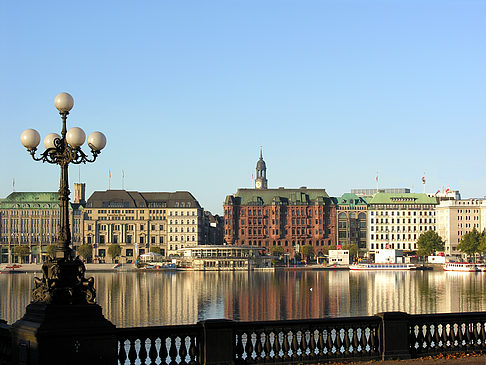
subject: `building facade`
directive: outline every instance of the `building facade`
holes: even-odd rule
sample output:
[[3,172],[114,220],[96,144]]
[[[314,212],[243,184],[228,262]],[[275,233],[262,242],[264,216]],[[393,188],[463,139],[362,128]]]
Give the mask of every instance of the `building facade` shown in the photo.
[[368,249],[372,254],[377,249],[384,249],[386,248],[402,250],[408,252],[417,250],[417,241],[421,233],[430,230],[436,230],[436,215],[435,208],[437,205],[437,199],[424,194],[408,193],[399,194],[391,193],[376,193],[368,202]]
[[109,262],[108,247],[112,244],[118,244],[121,248],[121,254],[117,261],[124,263],[133,263],[139,255],[149,252],[152,247],[157,247],[162,255],[167,256],[177,253],[177,249],[203,244],[203,210],[195,198],[189,192],[183,191],[171,193],[167,192],[153,192],[143,193],[134,191],[116,190],[94,192],[87,201],[84,213],[84,242],[93,246],[95,262]]
[[344,247],[351,244],[357,245],[362,251],[366,250],[367,234],[367,210],[368,206],[365,197],[360,197],[355,194],[347,193],[336,199],[337,229],[336,231],[337,235],[336,240],[338,247]]
[[[47,257],[47,246],[57,243],[57,237],[59,226],[59,194],[55,192],[13,192],[5,198],[0,200],[0,263],[40,263]],[[82,242],[82,204],[75,203],[70,206],[70,214],[72,242],[74,248]],[[15,246],[27,246],[29,254],[19,258],[15,253]]]
[[481,233],[486,227],[486,200],[480,199],[475,199],[457,200],[453,200],[441,200],[439,204],[436,208],[437,226],[437,233],[441,236],[445,243],[445,254],[449,256],[460,256],[461,254],[456,248],[465,234],[471,231],[475,228]]
[[227,196],[224,205],[224,239],[227,244],[234,245],[244,245],[262,247],[269,251],[272,246],[282,246],[285,252],[294,255],[303,245],[313,245],[315,254],[336,243],[336,206],[324,189],[308,189],[304,187],[297,189],[268,189],[268,183],[266,173],[266,166],[260,150],[260,156],[256,168],[257,176],[254,189],[238,189],[236,194]]

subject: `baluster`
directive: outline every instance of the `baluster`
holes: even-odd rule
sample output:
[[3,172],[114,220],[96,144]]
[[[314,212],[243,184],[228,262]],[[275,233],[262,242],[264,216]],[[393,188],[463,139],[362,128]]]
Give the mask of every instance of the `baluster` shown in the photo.
[[274,354],[274,360],[277,361],[281,359],[282,357],[280,354],[281,346],[280,341],[280,337],[282,333],[278,329],[275,333],[274,331],[274,339],[272,347]]
[[177,336],[170,336],[169,339],[170,339],[169,358],[169,365],[177,365],[176,359],[177,359],[178,352],[176,344],[176,340]]
[[311,359],[314,359],[316,356],[316,351],[315,353],[316,347],[316,329],[311,329],[313,330],[310,330],[309,338],[309,342],[308,346],[310,351],[310,354],[309,355]]
[[319,357],[327,355],[327,353],[323,350],[325,350],[324,331],[322,328],[318,330],[319,332],[317,345],[319,352],[318,350],[318,355]]
[[199,358],[198,360],[199,353],[198,348],[196,342],[196,338],[191,336],[190,338],[189,349],[190,362],[189,363],[190,365],[194,365],[199,363]]
[[235,355],[236,362],[239,363],[240,360],[242,360],[242,355],[244,350],[242,342],[241,335],[239,332],[236,332],[235,335],[236,338]]
[[247,347],[246,345],[247,358],[245,359],[247,363],[251,363],[254,358],[253,357],[254,348],[253,341],[253,332],[249,332],[247,336]]
[[433,337],[432,336],[432,329],[434,329],[436,328],[432,325],[428,324],[427,326],[426,324],[427,338],[427,345],[429,353],[432,348]]
[[[372,353],[372,350],[371,345],[369,345],[369,340],[370,339],[366,337],[366,332],[367,328],[362,328],[361,331],[360,338],[361,352],[364,356],[364,354]],[[370,333],[369,332],[369,337],[371,337],[371,329],[369,329]],[[369,348],[369,349],[366,348],[369,346]]]
[[434,338],[435,348],[438,349],[443,348],[443,344],[441,345],[440,346],[441,338],[439,331],[439,327],[440,329],[441,327],[443,332],[443,327],[438,323],[437,323],[433,326],[435,327]]
[[237,361],[239,362],[243,362],[243,355],[245,350],[243,344],[242,337],[242,333],[237,333],[236,336],[236,342],[237,340],[236,348],[236,352],[235,356]]
[[170,342],[170,338],[164,337],[162,337],[161,340],[161,344],[159,356],[161,360],[161,364],[166,364],[168,356],[167,343],[168,339]]
[[[474,347],[480,347],[480,335],[478,331],[478,325],[480,325],[481,324],[476,322],[474,323],[473,324],[473,333]],[[482,343],[481,344],[482,346]]]
[[[352,340],[353,351],[353,355],[357,356],[359,353],[358,346],[359,348],[359,343],[357,334],[358,332],[358,328],[354,328],[352,329],[353,333]],[[361,349],[361,352],[363,352],[363,349]]]
[[458,341],[457,336],[458,338],[457,334],[456,329],[458,329],[458,325],[454,323],[453,323],[450,328],[451,347],[451,348],[455,348],[457,344],[456,345],[456,341]]
[[353,329],[345,329],[344,332],[344,352],[347,358],[350,354],[350,347],[351,345],[350,340],[349,331]]
[[263,360],[262,354],[263,350],[262,341],[263,332],[262,331],[258,331],[255,335],[256,339],[255,344],[255,351],[256,355],[255,358],[256,362],[261,362],[262,358]]
[[154,364],[156,363],[157,355],[156,342],[157,338],[155,337],[151,337],[150,339],[149,337],[150,343],[150,348],[149,346],[148,356],[150,360],[150,364]]
[[[444,350],[446,350],[450,348],[450,328],[448,324],[443,324],[442,327],[441,340],[443,345],[442,346]],[[449,330],[449,335],[448,333]]]
[[146,339],[141,338],[140,341],[140,347],[138,356],[140,360],[140,364],[143,365],[147,364],[146,363],[147,356],[146,345]]
[[120,365],[124,365],[127,359],[127,354],[125,348],[125,344],[126,340],[120,340],[119,343],[119,351],[118,358]]
[[425,339],[423,331],[424,331],[423,326],[417,326],[418,328],[417,337],[416,335],[417,340],[417,344],[416,351],[417,354],[422,354],[423,352]]
[[181,342],[179,350],[180,361],[179,365],[187,365],[188,363],[186,358],[188,351],[187,353],[186,338],[188,338],[184,336],[182,337],[181,338]]
[[460,348],[464,347],[464,337],[463,326],[465,326],[465,324],[460,324],[462,325],[458,325],[458,347]]
[[134,365],[137,358],[137,355],[135,347],[136,341],[135,339],[130,339],[130,345],[128,355],[129,363],[130,365]]
[[291,346],[292,354],[292,359],[294,359],[294,360],[298,358],[297,349],[298,351],[297,336],[297,332],[294,330],[293,329],[292,336]]
[[336,346],[336,355],[339,356],[342,354],[341,347],[342,347],[341,330],[343,329],[338,329],[340,330],[336,330],[336,342],[335,340]]
[[480,323],[481,328],[480,333],[481,344],[484,348],[486,339],[485,323],[481,322]]
[[471,329],[472,325],[472,323],[467,323],[465,324],[466,340],[467,340],[466,344],[466,348],[471,348],[473,344],[473,334]]
[[374,354],[378,353],[379,348],[379,341],[377,333],[377,330],[374,328],[370,328],[369,341],[370,351],[373,355]]
[[287,360],[289,359],[289,355],[290,345],[288,339],[290,332],[289,333],[286,329],[285,332],[283,334],[283,357],[286,361]]
[[265,333],[265,341],[264,346],[265,356],[265,360],[268,361],[272,359],[271,355],[270,354],[272,350],[272,345],[270,339],[272,333],[273,335],[273,337],[275,341],[275,336],[273,332],[267,332],[269,333]]
[[332,331],[334,330],[330,329],[332,330],[327,330],[327,339],[326,343],[327,351],[328,356],[331,357],[335,356],[335,353],[333,353],[334,344],[334,340],[332,338]]

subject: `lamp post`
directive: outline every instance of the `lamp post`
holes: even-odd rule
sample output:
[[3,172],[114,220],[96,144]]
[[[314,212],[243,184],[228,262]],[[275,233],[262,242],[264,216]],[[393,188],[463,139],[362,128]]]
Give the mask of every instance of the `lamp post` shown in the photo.
[[101,307],[95,303],[94,278],[85,279],[85,266],[78,257],[74,257],[71,246],[71,236],[69,216],[69,202],[68,165],[94,162],[106,144],[106,137],[100,132],[92,132],[87,140],[91,152],[90,157],[80,149],[86,138],[84,131],[77,127],[66,129],[67,116],[74,105],[72,96],[64,92],[55,97],[55,105],[61,115],[62,123],[61,134],[51,133],[44,138],[45,151],[36,156],[40,138],[39,133],[32,129],[25,130],[21,135],[21,142],[34,160],[59,165],[61,170],[59,191],[60,209],[60,220],[54,257],[46,260],[42,266],[43,278],[34,278],[34,288],[32,292],[32,302],[27,306],[25,315],[12,325],[13,362],[32,365],[77,363],[82,364],[115,364],[117,347],[115,326],[104,318]]
[[68,168],[69,164],[78,164],[90,162],[94,162],[106,144],[106,137],[100,132],[94,132],[89,135],[88,142],[92,154],[91,158],[80,149],[86,138],[84,131],[78,127],[73,127],[67,130],[67,117],[74,104],[74,100],[69,93],[61,93],[56,96],[54,103],[61,116],[62,122],[61,136],[55,133],[49,133],[44,140],[45,151],[41,153],[39,157],[36,156],[37,147],[40,142],[40,135],[35,129],[27,129],[21,135],[21,142],[35,160],[59,165],[61,170],[60,175],[59,195],[60,205],[60,220],[57,238],[57,245],[54,258],[43,264],[43,279],[35,278],[35,285],[32,295],[33,302],[39,302],[65,304],[73,304],[94,303],[95,295],[93,280],[84,278],[85,266],[79,258],[73,258],[71,246],[71,235],[69,217],[69,197]]

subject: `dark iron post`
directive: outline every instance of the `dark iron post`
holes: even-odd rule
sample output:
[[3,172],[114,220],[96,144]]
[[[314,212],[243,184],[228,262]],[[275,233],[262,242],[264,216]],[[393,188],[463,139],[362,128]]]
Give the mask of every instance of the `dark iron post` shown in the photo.
[[224,319],[214,319],[199,322],[203,328],[202,350],[201,363],[207,365],[230,365],[234,364],[234,337],[235,339],[233,321]]
[[74,257],[71,247],[71,235],[69,217],[69,196],[68,167],[70,163],[75,164],[94,162],[106,144],[106,137],[101,132],[93,132],[88,138],[88,144],[91,150],[92,158],[88,157],[80,148],[85,142],[85,132],[76,127],[67,130],[67,117],[74,104],[73,98],[68,93],[60,93],[55,100],[55,106],[59,110],[62,121],[61,136],[54,133],[47,135],[44,141],[45,151],[37,158],[35,154],[41,138],[38,132],[29,128],[21,134],[21,141],[35,161],[40,161],[59,165],[61,170],[59,191],[60,209],[59,223],[55,256],[42,265],[43,278],[34,278],[34,288],[32,294],[32,301],[27,307],[24,317],[12,325],[13,343],[13,362],[20,364],[116,364],[116,343],[115,326],[105,319],[100,306],[95,303],[96,292],[93,278],[85,278],[85,266],[78,257]]
[[383,360],[390,359],[411,359],[410,347],[409,322],[410,315],[404,312],[382,312],[375,315],[383,319],[379,329],[379,341],[381,349],[382,358]]

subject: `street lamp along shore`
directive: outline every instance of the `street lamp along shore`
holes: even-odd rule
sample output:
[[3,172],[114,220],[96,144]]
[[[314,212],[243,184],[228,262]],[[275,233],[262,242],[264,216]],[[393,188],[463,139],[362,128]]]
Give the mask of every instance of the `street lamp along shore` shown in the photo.
[[71,247],[71,235],[69,217],[69,196],[68,167],[70,163],[75,164],[94,162],[106,144],[106,138],[102,132],[94,132],[90,134],[87,141],[92,153],[91,158],[80,149],[85,142],[86,138],[85,132],[79,127],[73,127],[68,130],[66,124],[68,115],[74,104],[74,98],[69,93],[61,93],[56,96],[54,103],[61,116],[62,122],[61,135],[54,133],[49,133],[44,139],[45,151],[41,153],[39,157],[36,156],[37,147],[40,142],[40,135],[35,129],[27,129],[20,135],[21,142],[35,161],[40,161],[59,165],[61,169],[59,190],[60,210],[60,216],[55,257],[42,265],[43,279],[35,278],[35,283],[32,295],[33,302],[38,302],[60,304],[92,304],[95,300],[95,290],[93,286],[93,279],[84,279],[85,267],[79,258],[74,258]]
[[32,129],[25,130],[21,136],[21,141],[34,160],[59,165],[61,170],[59,191],[60,215],[55,255],[43,263],[42,268],[43,278],[35,278],[31,304],[27,305],[24,316],[12,325],[12,363],[18,364],[39,365],[47,364],[54,365],[74,364],[107,365],[117,365],[117,346],[116,327],[103,316],[102,309],[95,301],[96,295],[93,278],[85,279],[85,266],[78,257],[74,257],[72,249],[69,216],[69,200],[68,165],[94,162],[106,144],[106,137],[100,132],[94,132],[89,135],[87,141],[92,153],[90,157],[80,149],[87,137],[81,128],[74,127],[67,130],[66,125],[67,116],[75,104],[72,96],[64,92],[55,97],[55,105],[61,115],[62,123],[61,134],[51,133],[44,138],[45,151],[36,156],[37,147],[41,140],[39,133]]

